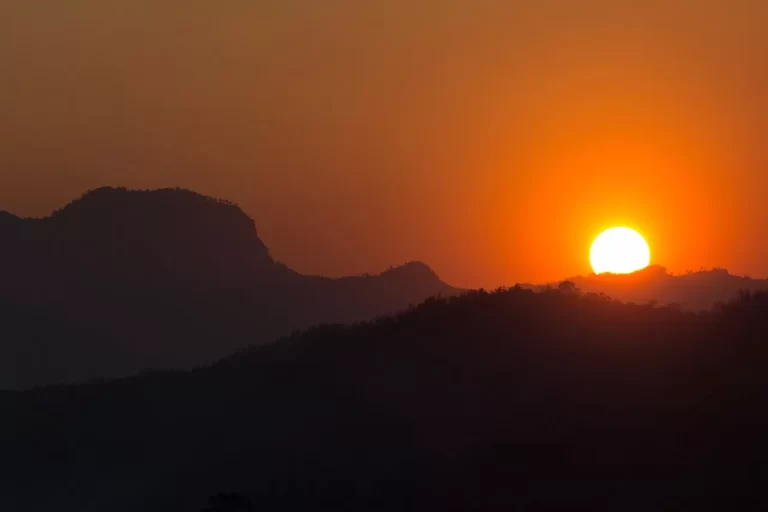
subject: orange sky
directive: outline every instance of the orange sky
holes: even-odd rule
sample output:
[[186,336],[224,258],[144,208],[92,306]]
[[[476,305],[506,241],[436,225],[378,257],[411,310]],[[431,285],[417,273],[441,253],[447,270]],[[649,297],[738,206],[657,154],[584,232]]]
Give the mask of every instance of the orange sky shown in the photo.
[[341,0],[189,1],[141,0],[5,0],[0,9],[0,208],[24,215],[44,215],[89,188],[110,184],[144,188],[180,186],[236,201],[252,216],[275,257],[302,272],[330,275],[375,272],[412,259],[424,260],[453,285],[478,287],[553,280],[589,271],[588,248],[601,229],[615,225],[635,226],[651,243],[653,261],[678,272],[716,265],[756,277],[768,277],[768,145],[764,139],[768,129],[768,30],[768,5],[761,0],[705,1],[573,1]]

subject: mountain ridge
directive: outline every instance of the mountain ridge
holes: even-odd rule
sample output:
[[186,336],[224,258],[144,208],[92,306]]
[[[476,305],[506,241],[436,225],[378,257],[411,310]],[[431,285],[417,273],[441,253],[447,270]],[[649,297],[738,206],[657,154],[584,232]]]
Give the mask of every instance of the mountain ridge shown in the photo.
[[[768,279],[758,279],[730,274],[727,269],[715,268],[677,275],[669,273],[667,269],[660,265],[652,265],[644,269],[630,274],[592,274],[585,276],[575,276],[556,283],[552,283],[543,286],[555,286],[567,280],[584,293],[601,293],[624,302],[647,303],[655,303],[675,306],[688,311],[705,311],[716,307],[731,300],[738,298],[741,292],[755,292],[768,290]],[[527,285],[533,289],[540,289],[544,287]]]
[[[124,376],[144,369],[189,368],[221,357],[243,345],[266,342],[299,329],[323,322],[354,322],[401,310],[432,295],[457,293],[457,289],[446,284],[424,263],[410,263],[375,276],[353,276],[336,279],[302,275],[275,261],[257,231],[255,222],[235,204],[181,189],[142,191],[105,187],[87,193],[44,218],[26,219],[0,212],[0,242],[5,250],[0,253],[0,320],[6,320],[5,340],[0,349],[0,388],[66,382],[88,378]],[[13,317],[37,320],[26,325]]]

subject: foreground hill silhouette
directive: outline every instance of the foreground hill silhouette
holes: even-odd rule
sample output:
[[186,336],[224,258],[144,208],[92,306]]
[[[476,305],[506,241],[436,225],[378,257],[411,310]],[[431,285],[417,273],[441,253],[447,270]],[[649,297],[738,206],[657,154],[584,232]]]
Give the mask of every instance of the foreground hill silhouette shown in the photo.
[[[654,265],[637,272],[623,275],[607,274],[571,277],[567,280],[575,284],[577,288],[586,293],[601,293],[625,302],[634,302],[640,304],[652,302],[662,305],[672,305],[688,311],[706,311],[739,297],[742,292],[754,292],[768,290],[768,280],[731,275],[727,270],[718,268],[677,275],[669,274],[663,266]],[[542,289],[542,287],[528,286],[534,289]]]
[[241,505],[246,510],[404,510],[669,511],[765,510],[768,454],[766,437],[768,388],[768,294],[748,294],[712,313],[694,314],[668,308],[623,304],[595,294],[581,294],[565,285],[539,294],[518,288],[491,293],[471,292],[458,297],[429,300],[408,312],[353,326],[325,326],[235,354],[210,367],[189,372],[149,374],[115,381],[0,394],[1,507],[18,512],[180,511],[232,510]]
[[183,190],[132,191],[105,187],[89,193],[45,219],[21,219],[3,211],[0,215],[0,323],[3,331],[0,346],[0,389],[126,375],[145,369],[189,368],[213,361],[255,340],[267,341],[319,322],[355,322],[399,310],[433,295],[456,293],[422,263],[411,263],[376,276],[333,279],[301,275],[274,261],[257,234],[254,223],[236,205]]

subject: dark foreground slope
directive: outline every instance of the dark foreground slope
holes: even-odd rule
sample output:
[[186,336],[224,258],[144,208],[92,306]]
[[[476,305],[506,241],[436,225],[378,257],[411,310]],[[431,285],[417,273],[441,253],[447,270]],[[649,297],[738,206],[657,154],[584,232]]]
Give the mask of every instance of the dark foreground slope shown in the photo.
[[456,293],[423,264],[412,263],[377,276],[334,279],[300,275],[273,260],[250,219],[235,205],[182,190],[134,191],[106,188],[93,191],[44,219],[21,219],[2,212],[0,218],[0,389],[127,375],[147,368],[162,369],[188,368],[212,362],[253,341],[265,342],[321,322],[351,322],[401,310],[432,295]]
[[747,297],[717,313],[694,315],[667,308],[625,305],[595,295],[581,296],[565,289],[538,294],[520,289],[429,300],[412,311],[354,327],[326,326],[233,356],[211,367],[187,373],[159,373],[115,381],[0,395],[1,509],[17,511],[199,511],[216,492],[237,492],[251,500],[257,510],[606,510],[615,511],[764,510],[768,444],[765,440],[768,348],[768,296]]

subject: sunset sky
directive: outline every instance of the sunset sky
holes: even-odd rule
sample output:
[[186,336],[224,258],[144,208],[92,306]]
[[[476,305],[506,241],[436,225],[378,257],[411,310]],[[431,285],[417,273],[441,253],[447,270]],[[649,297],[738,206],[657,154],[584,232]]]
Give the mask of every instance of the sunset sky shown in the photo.
[[253,219],[274,257],[301,272],[334,276],[378,271],[411,260],[424,260],[448,283],[471,288],[548,281],[590,272],[589,246],[602,229],[617,225],[634,227],[648,239],[653,261],[675,272],[717,266],[754,277],[768,277],[768,2],[761,0],[584,0],[459,1],[455,0],[233,0],[216,2],[196,0],[3,0],[0,4],[0,209],[26,216],[43,216],[90,188],[108,185],[148,188],[178,186],[238,202]]

